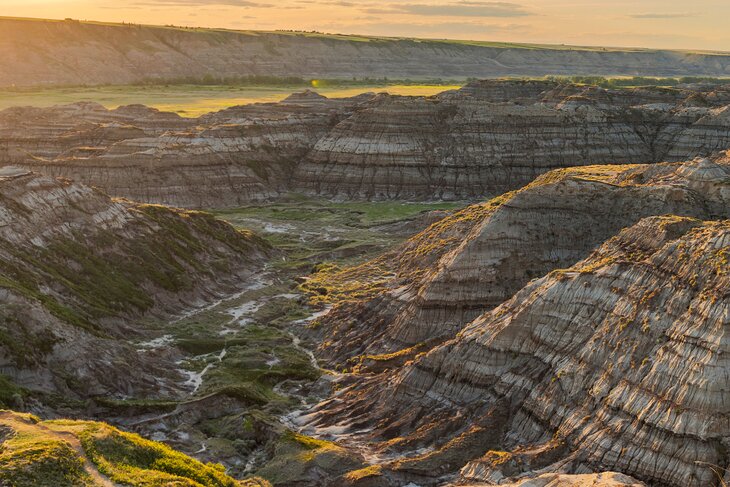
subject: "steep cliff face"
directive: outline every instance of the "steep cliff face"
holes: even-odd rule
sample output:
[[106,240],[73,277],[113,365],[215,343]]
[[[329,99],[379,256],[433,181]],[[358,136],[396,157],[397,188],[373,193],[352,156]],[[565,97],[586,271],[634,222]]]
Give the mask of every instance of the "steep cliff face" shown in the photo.
[[183,78],[230,77],[255,75],[342,78],[463,78],[558,74],[623,75],[704,75],[725,76],[730,74],[730,57],[725,53],[713,53],[604,48],[590,48],[408,39],[371,38],[359,36],[327,35],[179,28],[28,19],[1,18],[0,23],[0,86],[124,84],[148,80],[174,80]]
[[471,199],[498,194],[523,186],[550,169],[595,164],[624,164],[682,160],[724,149],[730,144],[727,106],[695,101],[692,92],[641,89],[622,91],[610,91],[584,87],[543,84],[541,92],[535,83],[481,82],[428,99],[405,97],[380,96],[369,105],[341,123],[315,145],[309,156],[299,167],[297,178],[300,186],[327,196],[378,199]]
[[[341,303],[322,321],[318,332],[327,338],[320,348],[321,354],[339,364],[356,355],[390,353],[398,350],[409,351],[401,357],[401,363],[431,344],[451,338],[470,320],[502,303],[528,282],[555,269],[569,266],[583,258],[596,246],[620,230],[646,216],[672,214],[707,219],[730,218],[730,167],[725,160],[698,159],[684,163],[625,166],[595,166],[554,171],[543,176],[521,190],[498,197],[486,204],[469,207],[416,236],[399,248],[371,262],[350,269],[326,270],[305,285],[314,294],[324,287],[324,300],[339,301],[337,289],[347,290]],[[327,291],[327,282],[335,291]]]
[[144,395],[149,391],[175,394],[168,379],[177,377],[174,367],[155,356],[139,352],[126,340],[145,337],[144,320],[177,314],[191,306],[201,305],[240,286],[243,280],[261,268],[269,248],[253,235],[240,232],[206,214],[180,211],[116,200],[85,186],[6,167],[0,174],[0,296],[4,306],[0,310],[0,372],[13,380],[17,385],[48,394],[60,393],[69,398],[83,398],[98,395]]
[[114,110],[108,110],[99,104],[90,102],[80,102],[72,104],[55,106],[49,108],[15,107],[0,111],[0,162],[5,163],[23,162],[34,157],[50,159],[63,155],[68,151],[80,155],[91,155],[111,144],[119,141],[146,136],[151,137],[160,135],[169,130],[180,130],[194,125],[194,120],[182,118],[173,113],[167,113],[139,105],[124,106]]
[[[136,108],[137,117],[123,122],[109,122],[130,111],[132,106],[108,111],[97,105],[78,104],[46,110],[13,109],[0,113],[0,136],[6,148],[4,156],[0,150],[0,162],[19,163],[42,173],[64,177],[103,188],[111,194],[145,202],[197,208],[239,206],[244,203],[275,197],[288,189],[293,169],[319,139],[369,96],[331,101],[312,92],[294,95],[279,104],[258,104],[231,108],[196,119],[184,119],[172,114],[161,114],[155,110]],[[76,109],[83,109],[81,115],[75,115]]]
[[534,471],[568,473],[611,470],[629,474],[652,485],[692,487],[716,485],[718,480],[712,466],[727,466],[728,396],[726,328],[730,322],[729,221],[704,222],[691,218],[669,216],[648,218],[619,233],[581,262],[533,281],[499,307],[475,319],[454,338],[398,369],[386,380],[380,377],[350,389],[322,405],[312,424],[320,426],[334,424],[347,425],[384,454],[397,457],[381,466],[389,473],[415,479],[431,479],[459,469],[462,480],[493,482],[535,475]]
[[272,198],[288,192],[301,192],[342,199],[451,200],[480,199],[524,186],[538,176],[552,169],[597,164],[649,163],[685,160],[697,156],[706,156],[730,146],[730,91],[721,87],[701,86],[690,89],[661,89],[605,90],[601,88],[533,81],[483,81],[430,98],[366,94],[346,99],[328,99],[311,92],[294,95],[282,102],[234,107],[191,120],[137,106],[108,111],[95,104],[78,104],[48,109],[13,109],[0,112],[0,164],[20,164],[51,175],[68,177],[103,189],[110,194],[148,202],[190,207],[229,207]]

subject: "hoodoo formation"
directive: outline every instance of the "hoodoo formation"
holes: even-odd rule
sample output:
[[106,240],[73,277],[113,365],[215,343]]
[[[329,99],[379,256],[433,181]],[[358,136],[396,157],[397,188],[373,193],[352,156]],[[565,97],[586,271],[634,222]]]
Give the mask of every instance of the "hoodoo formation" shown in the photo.
[[[730,483],[730,54],[266,32],[0,18],[0,85],[11,99],[31,99],[0,111],[0,487],[722,487]],[[456,17],[518,18],[534,14],[511,2],[387,4],[387,13],[451,11]],[[410,96],[360,90],[361,77],[396,77],[411,90],[426,76],[443,79]],[[346,89],[329,97],[306,87],[312,78],[337,78]],[[222,11],[241,8],[252,14],[281,7],[256,2],[210,4]],[[295,14],[317,8],[356,8],[352,2],[296,2]],[[552,74],[677,76],[671,79],[549,77]],[[148,2],[186,12],[192,4],[207,16],[211,7],[192,2]],[[632,19],[678,22],[679,14],[634,13]],[[174,103],[206,104],[194,116]],[[535,79],[466,79],[521,74]],[[313,80],[323,94],[332,79]]]

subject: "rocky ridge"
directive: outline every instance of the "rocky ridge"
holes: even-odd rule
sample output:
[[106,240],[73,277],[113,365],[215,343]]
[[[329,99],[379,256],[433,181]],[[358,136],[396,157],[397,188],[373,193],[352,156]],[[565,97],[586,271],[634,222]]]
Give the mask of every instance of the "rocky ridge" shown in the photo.
[[23,165],[43,173],[71,178],[103,189],[110,194],[142,201],[188,207],[230,207],[296,192],[341,199],[398,200],[450,200],[481,199],[521,187],[551,169],[598,164],[649,163],[686,160],[698,156],[708,156],[730,145],[730,94],[721,87],[613,90],[538,81],[483,81],[430,98],[368,94],[346,99],[328,99],[311,92],[295,95],[280,103],[239,106],[191,120],[138,107],[126,107],[111,111],[89,104],[44,109],[13,109],[0,112],[0,164]]
[[[5,168],[0,172],[0,294],[3,304],[0,314],[0,372],[21,388],[64,401],[82,400],[93,396],[122,397],[127,396],[144,397],[149,393],[175,396],[182,378],[165,356],[141,353],[128,340],[147,336],[152,321],[173,316],[192,306],[200,306],[240,287],[249,276],[261,269],[271,249],[253,234],[240,232],[206,214],[109,199],[105,194],[80,184],[38,175],[19,168]],[[13,401],[23,402],[22,395]]]
[[[532,281],[502,305],[472,321],[452,339],[394,370],[387,378],[375,376],[353,386],[323,404],[304,420],[310,427],[345,426],[381,453],[380,485],[397,485],[405,479],[427,486],[457,471],[463,481],[494,483],[551,473],[584,473],[615,470],[651,484],[682,487],[717,485],[716,468],[727,466],[727,425],[724,327],[730,323],[729,269],[730,231],[728,221],[706,222],[686,217],[650,217],[619,233],[579,263]],[[550,474],[543,480],[531,480],[518,485],[552,485]],[[555,485],[572,485],[566,477]]]
[[705,219],[730,218],[730,166],[722,156],[715,162],[703,158],[682,163],[616,166],[595,166],[557,170],[540,177],[525,188],[496,198],[486,203],[467,207],[415,236],[401,246],[372,261],[352,268],[323,270],[304,285],[312,294],[314,300],[337,303],[332,312],[320,320],[315,333],[322,339],[319,354],[341,366],[365,356],[364,366],[376,369],[394,367],[437,343],[453,337],[468,322],[505,301],[531,280],[556,269],[567,267],[586,257],[593,248],[622,229],[647,216],[669,214]]
[[162,115],[154,110],[135,108],[138,118],[126,121],[124,125],[108,121],[130,111],[132,106],[108,111],[97,105],[77,104],[44,110],[32,109],[11,109],[0,113],[0,136],[6,148],[5,153],[0,150],[0,160],[12,164],[22,164],[37,171],[100,187],[111,194],[140,201],[186,207],[234,207],[249,202],[273,198],[287,191],[295,167],[315,142],[368,96],[341,100],[330,100],[310,92],[292,96],[278,104],[256,104],[228,109],[196,119],[185,119],[173,114]]

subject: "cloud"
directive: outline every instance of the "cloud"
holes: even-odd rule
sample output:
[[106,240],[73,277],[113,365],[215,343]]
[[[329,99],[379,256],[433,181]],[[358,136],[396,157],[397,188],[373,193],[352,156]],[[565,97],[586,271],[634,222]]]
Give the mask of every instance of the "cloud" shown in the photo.
[[393,12],[424,16],[465,17],[520,17],[530,15],[520,4],[506,2],[460,1],[462,2],[449,3],[437,5],[416,3],[394,4],[388,5]]
[[247,0],[150,0],[146,2],[137,2],[136,5],[155,6],[213,6],[228,6],[254,8],[267,8],[275,6],[273,5]]
[[695,14],[689,13],[641,13],[630,15],[630,17],[637,19],[662,19],[685,18],[695,16]]

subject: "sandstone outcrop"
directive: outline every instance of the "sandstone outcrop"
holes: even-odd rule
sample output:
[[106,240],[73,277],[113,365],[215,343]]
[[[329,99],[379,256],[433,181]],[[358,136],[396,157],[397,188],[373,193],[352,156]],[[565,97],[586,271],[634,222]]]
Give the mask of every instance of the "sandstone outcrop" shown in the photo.
[[[617,471],[653,485],[692,487],[719,485],[717,472],[728,465],[727,358],[726,328],[730,322],[730,221],[706,222],[687,217],[667,216],[646,218],[607,241],[583,261],[530,282],[505,303],[475,319],[450,340],[393,372],[385,381],[381,375],[350,388],[322,405],[309,417],[310,425],[347,427],[389,459],[380,468],[424,485],[433,479],[456,470],[465,482],[502,483],[547,473],[556,474]],[[565,475],[551,475],[517,485],[555,485],[572,485]]]
[[487,203],[469,207],[434,225],[396,249],[372,261],[353,268],[325,271],[304,285],[314,296],[324,293],[323,300],[339,301],[338,289],[345,289],[342,300],[329,315],[321,320],[317,333],[326,338],[320,347],[320,354],[338,364],[363,354],[380,356],[379,368],[388,355],[400,351],[400,363],[436,343],[452,337],[469,321],[504,302],[531,280],[556,269],[567,267],[584,258],[600,243],[643,217],[670,214],[706,219],[730,218],[730,164],[722,157],[717,162],[701,159],[681,163],[617,166],[596,166],[552,171],[521,190],[498,197]]
[[44,395],[60,394],[70,400],[102,395],[112,397],[176,394],[174,379],[179,379],[174,366],[163,358],[138,352],[129,339],[146,337],[145,323],[178,314],[192,306],[200,306],[238,288],[252,274],[260,270],[270,250],[266,244],[252,234],[238,231],[207,214],[175,210],[114,199],[83,185],[6,167],[0,173],[0,302],[0,372],[18,385]]
[[238,31],[219,29],[195,29],[32,19],[0,18],[0,86],[128,84],[145,81],[174,81],[182,79],[213,80],[257,75],[286,77],[327,78],[455,79],[513,76],[575,75],[722,76],[730,75],[730,56],[722,52],[706,52],[504,44],[416,39],[395,39],[306,33]]

